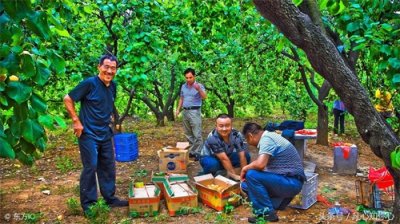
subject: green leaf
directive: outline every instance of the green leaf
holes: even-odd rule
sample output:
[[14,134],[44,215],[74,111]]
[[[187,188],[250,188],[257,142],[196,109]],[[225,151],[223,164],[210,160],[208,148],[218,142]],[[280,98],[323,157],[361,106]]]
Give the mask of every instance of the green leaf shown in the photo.
[[29,78],[33,77],[36,73],[36,69],[32,57],[29,53],[23,53],[21,56],[21,69],[25,76],[25,77]]
[[69,32],[65,29],[59,29],[55,28],[51,30],[55,31],[59,36],[66,37],[70,37],[70,36]]
[[31,1],[29,0],[15,0],[9,1],[5,0],[7,1],[1,1],[1,2],[3,5],[5,10],[10,17],[14,19],[18,22],[20,20],[32,11],[31,8]]
[[2,26],[6,23],[10,21],[10,18],[6,15],[8,14],[3,13],[0,17],[0,26]]
[[46,146],[46,142],[44,138],[39,138],[35,144],[36,147],[42,152],[45,150]]
[[53,118],[61,128],[65,129],[67,126],[64,119],[58,116],[53,116]]
[[38,139],[43,136],[44,132],[42,127],[40,125],[36,120],[28,119],[23,122],[22,123],[22,135],[25,140],[30,143],[34,144],[37,140]]
[[0,61],[0,67],[3,67],[7,69],[9,74],[16,74],[18,70],[18,66],[19,64],[17,58],[15,54],[11,52],[4,60]]
[[89,14],[92,14],[93,10],[94,9],[90,6],[92,5],[86,5],[83,7],[84,11],[85,12]]
[[37,71],[36,75],[33,80],[39,85],[42,86],[47,82],[50,76],[50,71],[44,64],[39,62],[38,64],[37,62]]
[[298,6],[304,1],[302,0],[292,0],[293,3],[297,6]]
[[46,40],[48,40],[50,37],[51,32],[47,21],[47,16],[44,12],[40,12],[36,11],[36,12],[29,13],[28,16],[27,24],[30,29],[36,34]]
[[396,74],[395,74],[392,79],[392,81],[395,85],[396,84],[400,83],[400,73]]
[[4,57],[10,53],[10,46],[6,45],[1,45],[0,48],[0,57]]
[[23,50],[21,46],[13,46],[11,49],[11,51],[15,53],[16,54],[20,54]]
[[395,169],[400,169],[400,152],[398,151],[398,147],[393,151],[392,151],[390,155],[391,163],[392,167],[397,168]]
[[327,7],[328,0],[321,0],[323,1],[318,1],[319,3],[319,7],[321,11],[325,10]]
[[28,155],[22,151],[19,151],[18,153],[17,151],[16,158],[24,164],[29,166],[33,165],[33,161],[34,161],[33,157],[30,155]]
[[52,50],[51,52],[50,50],[49,59],[50,59],[52,68],[56,71],[57,74],[64,74],[65,72],[65,62],[64,60],[56,51]]
[[359,44],[352,49],[355,51],[361,50],[365,49],[365,45],[366,47],[365,43],[361,43],[363,44]]
[[16,132],[15,132],[14,127],[18,129],[22,121],[28,118],[28,115],[29,113],[27,101],[20,104],[14,104],[13,107],[14,116],[13,117],[13,124],[10,124],[11,129],[14,131],[13,133],[15,136],[19,136],[20,130],[19,130]]
[[381,28],[389,32],[390,32],[394,29],[393,28],[390,24],[385,23],[381,25]]
[[29,86],[21,82],[17,81],[18,82],[9,82],[7,88],[6,92],[9,97],[14,100],[19,104],[20,104],[28,100],[31,95],[32,91],[32,87]]
[[346,26],[346,30],[349,32],[353,32],[359,29],[360,29],[360,24],[357,22],[352,22],[350,23]]
[[10,144],[9,144],[5,138],[1,137],[0,146],[0,157],[4,158],[8,158],[13,159],[15,158],[15,153],[13,149]]
[[0,92],[3,92],[4,91],[6,86],[5,82],[0,82]]
[[394,68],[396,69],[400,69],[400,60],[397,58],[389,58],[389,60],[388,60],[390,65]]
[[32,94],[32,97],[30,99],[31,104],[33,109],[37,111],[38,112],[45,112],[47,109],[47,105],[46,103],[40,96],[36,94]]
[[387,55],[388,56],[392,55],[391,54],[391,47],[388,45],[384,45],[386,44],[382,45],[381,44],[379,51]]
[[8,102],[6,97],[1,94],[0,97],[0,103],[5,106],[8,106]]
[[40,115],[38,119],[39,123],[46,127],[50,129],[54,129],[54,124],[53,126],[54,121],[52,116],[47,114],[43,114],[45,115]]

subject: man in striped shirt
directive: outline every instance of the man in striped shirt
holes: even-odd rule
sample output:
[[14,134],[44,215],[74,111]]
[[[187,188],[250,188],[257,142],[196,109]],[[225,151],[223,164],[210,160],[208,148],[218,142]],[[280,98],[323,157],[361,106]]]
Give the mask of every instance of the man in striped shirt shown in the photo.
[[253,212],[255,216],[248,219],[249,223],[256,223],[258,219],[263,219],[267,221],[274,222],[279,220],[275,210],[283,210],[297,194],[301,191],[305,177],[304,171],[300,157],[295,148],[289,141],[278,134],[274,132],[264,131],[262,127],[255,123],[246,123],[243,129],[242,133],[246,139],[249,145],[256,146],[259,150],[258,157],[248,165],[243,167],[241,173],[241,187],[243,191],[247,193],[253,206]]

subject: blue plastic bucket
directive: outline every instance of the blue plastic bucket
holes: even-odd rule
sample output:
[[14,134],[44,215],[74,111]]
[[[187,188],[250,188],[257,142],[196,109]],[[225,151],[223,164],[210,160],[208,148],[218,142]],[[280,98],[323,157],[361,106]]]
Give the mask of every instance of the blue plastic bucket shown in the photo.
[[122,133],[114,135],[115,156],[115,160],[119,162],[124,162],[133,161],[137,159],[138,157],[138,146],[137,135],[134,133]]

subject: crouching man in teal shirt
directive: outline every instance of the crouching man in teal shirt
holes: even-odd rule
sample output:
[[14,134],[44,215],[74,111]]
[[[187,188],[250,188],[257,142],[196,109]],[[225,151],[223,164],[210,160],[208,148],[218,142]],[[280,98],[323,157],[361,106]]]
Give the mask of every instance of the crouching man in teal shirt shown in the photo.
[[261,126],[255,123],[246,123],[242,132],[246,139],[249,145],[256,146],[259,150],[258,157],[250,164],[242,168],[241,175],[241,187],[243,191],[247,193],[249,198],[252,203],[255,216],[248,219],[249,223],[256,223],[258,219],[262,218],[266,221],[275,222],[279,220],[275,210],[283,210],[291,201],[295,195],[301,191],[305,177],[304,171],[300,157],[295,148],[288,140],[274,132],[264,131]]

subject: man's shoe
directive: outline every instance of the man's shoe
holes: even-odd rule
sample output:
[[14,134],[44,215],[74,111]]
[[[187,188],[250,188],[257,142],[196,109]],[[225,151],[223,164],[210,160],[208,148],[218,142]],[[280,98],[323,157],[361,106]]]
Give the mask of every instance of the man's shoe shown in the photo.
[[125,207],[129,205],[128,201],[127,200],[123,200],[117,199],[108,204],[111,207]]
[[253,217],[249,217],[248,220],[249,223],[258,223],[256,222],[260,220],[260,219],[265,221],[272,222],[278,222],[279,220],[279,219],[275,212],[272,212],[266,215],[258,215]]

